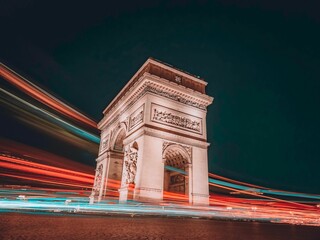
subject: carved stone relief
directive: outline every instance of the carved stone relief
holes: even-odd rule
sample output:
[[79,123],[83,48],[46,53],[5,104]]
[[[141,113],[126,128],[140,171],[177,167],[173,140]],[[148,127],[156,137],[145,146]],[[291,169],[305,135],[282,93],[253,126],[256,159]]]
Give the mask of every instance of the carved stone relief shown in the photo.
[[136,150],[132,150],[130,147],[128,151],[125,151],[125,163],[124,161],[125,167],[125,174],[126,184],[133,184],[135,183],[135,179],[137,168],[137,163],[138,153]]
[[140,107],[135,111],[135,112],[131,114],[129,121],[129,131],[139,124],[143,122],[144,114],[144,105]]
[[197,117],[192,116],[188,114],[184,113],[171,109],[161,106],[154,104],[152,104],[151,110],[151,120],[155,122],[163,123],[167,125],[194,132],[201,134],[202,134],[202,119]]
[[119,151],[123,151],[123,141],[126,136],[127,128],[126,120],[122,122],[118,122],[114,128],[111,131],[110,143],[109,144],[111,149],[114,150]]
[[97,167],[96,172],[95,183],[93,187],[93,191],[95,194],[99,194],[100,189],[102,182],[103,166],[103,164],[100,164],[98,168]]
[[109,135],[106,136],[102,138],[102,142],[100,143],[101,145],[100,152],[102,152],[106,150],[107,148],[108,150],[109,142]]
[[182,77],[178,75],[176,75],[175,78],[175,82],[180,83],[181,83],[182,79]]
[[132,98],[131,100],[126,103],[126,107],[118,114],[113,118],[110,120],[109,124],[107,124],[105,128],[107,128],[119,119],[119,115],[120,116],[131,107],[143,96],[147,93],[153,93],[170,99],[187,105],[195,107],[202,110],[206,110],[206,105],[204,104],[199,103],[180,96],[176,94],[170,92],[156,86],[156,85],[148,83],[144,83],[142,87],[138,90],[141,91]]
[[[192,147],[190,146],[188,146],[180,144],[173,142],[164,141],[163,144],[162,155],[164,155],[164,153],[166,149],[170,146],[174,146],[174,145],[182,147],[185,151],[186,149],[187,154],[189,155],[189,159],[192,159]],[[164,157],[166,156],[164,156],[162,156]]]
[[121,122],[118,122],[116,126],[112,129],[111,134],[112,137],[115,137],[115,134],[120,130],[122,126],[121,127]]
[[147,89],[147,91],[155,93],[162,96],[188,105],[204,110],[206,110],[206,106],[197,102],[187,99],[176,94],[171,93],[162,89],[150,86],[148,86]]

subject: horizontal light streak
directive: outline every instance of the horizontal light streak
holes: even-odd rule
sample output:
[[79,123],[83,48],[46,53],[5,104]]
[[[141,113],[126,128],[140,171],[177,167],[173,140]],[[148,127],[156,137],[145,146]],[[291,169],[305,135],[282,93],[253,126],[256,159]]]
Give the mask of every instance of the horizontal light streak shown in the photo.
[[55,167],[37,163],[32,162],[20,159],[14,158],[9,156],[5,156],[0,154],[0,160],[5,161],[6,161],[18,164],[30,166],[36,168],[43,169],[47,171],[52,171],[64,173],[68,174],[72,174],[79,175],[84,177],[89,178],[92,180],[94,179],[94,176],[89,174],[79,172],[66,169],[62,168]]
[[[245,186],[224,181],[211,178],[208,178],[209,183],[212,183],[216,185],[214,186],[223,186],[232,188],[233,191],[242,190],[246,192],[246,193],[250,192],[254,193],[252,195],[256,196],[258,194],[266,194],[282,196],[286,196],[304,198],[319,200],[320,200],[320,196],[318,195],[307,194],[301,193],[289,192],[274,190],[269,189],[253,188],[251,186],[255,186],[257,187],[259,186],[244,183],[242,183],[250,186],[250,187]],[[165,168],[166,169],[171,171],[178,172],[184,175],[187,175],[186,171],[166,165]],[[220,177],[220,176],[209,173],[209,176],[213,176],[212,175]],[[235,181],[233,182],[237,182],[239,181]],[[226,179],[228,178],[223,178]]]
[[216,218],[229,219],[250,220],[281,223],[302,224],[307,225],[320,226],[320,214],[309,211],[301,210],[290,210],[283,208],[273,209],[267,206],[263,207],[248,206],[244,207],[238,204],[233,204],[216,207],[194,206],[168,203],[164,202],[157,204],[146,204],[130,201],[129,204],[119,204],[113,200],[104,201],[100,204],[91,205],[83,198],[71,198],[61,197],[51,198],[53,197],[34,198],[30,197],[29,199],[21,198],[21,200],[0,200],[0,211],[37,211],[43,213],[52,214],[68,212],[72,212],[80,214],[127,214],[132,216],[137,215],[149,215],[172,216],[193,217]]
[[87,188],[91,189],[93,185],[94,180],[94,176],[89,174],[57,167],[47,165],[25,160],[2,154],[0,154],[0,168],[9,170],[13,170],[17,172],[16,174],[10,173],[1,173],[0,171],[0,176],[19,179],[27,180],[42,184],[49,185],[64,186],[80,188]]
[[29,180],[41,183],[43,184],[43,183],[52,185],[65,186],[80,188],[91,188],[93,184],[87,185],[73,184],[69,183],[56,181],[52,181],[44,179],[41,179],[33,177],[22,176],[14,174],[10,174],[0,173],[0,176],[7,177],[16,178],[25,180]]

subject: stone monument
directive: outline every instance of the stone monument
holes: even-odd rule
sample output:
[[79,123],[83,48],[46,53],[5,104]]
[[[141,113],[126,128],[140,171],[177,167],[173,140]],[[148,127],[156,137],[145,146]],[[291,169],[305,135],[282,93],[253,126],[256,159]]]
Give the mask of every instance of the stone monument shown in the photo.
[[198,77],[151,58],[149,58],[135,74],[103,112],[104,116],[97,126],[101,131],[101,141],[97,161],[94,185],[90,199],[91,203],[100,201],[109,192],[119,196],[120,203],[130,199],[141,201],[161,201],[167,192],[185,195],[188,202],[192,204],[209,205],[208,169],[207,148],[206,118],[207,106],[213,102],[213,98],[205,94],[206,82]]

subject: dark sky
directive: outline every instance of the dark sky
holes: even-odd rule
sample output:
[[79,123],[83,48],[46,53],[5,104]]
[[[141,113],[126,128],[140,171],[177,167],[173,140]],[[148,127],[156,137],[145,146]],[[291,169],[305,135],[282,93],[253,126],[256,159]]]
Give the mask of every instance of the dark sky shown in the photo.
[[211,144],[209,152],[209,167],[211,172],[235,179],[286,190],[320,193],[320,126],[319,96],[320,84],[320,22],[319,7],[308,1],[259,1],[205,1],[116,1],[112,4],[107,1],[69,1],[2,1],[0,15],[0,59],[24,76],[65,100],[97,121],[101,119],[103,110],[144,62],[150,56],[202,77],[208,82],[207,93],[215,98],[215,102],[208,110],[208,139]]

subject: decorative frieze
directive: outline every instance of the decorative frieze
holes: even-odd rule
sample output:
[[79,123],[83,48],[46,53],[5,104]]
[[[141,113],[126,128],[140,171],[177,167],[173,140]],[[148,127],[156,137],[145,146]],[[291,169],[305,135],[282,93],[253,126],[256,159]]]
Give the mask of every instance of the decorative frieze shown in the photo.
[[200,132],[200,122],[194,121],[193,121],[189,118],[183,117],[176,115],[175,115],[170,112],[165,111],[161,111],[155,108],[154,110],[153,108],[153,120],[158,121],[160,121],[177,126],[195,131]]
[[156,94],[170,99],[188,105],[198,108],[202,110],[206,110],[206,106],[195,101],[179,96],[179,94],[170,93],[170,92],[160,88],[149,86],[145,89],[149,92],[155,93]]
[[[206,110],[206,105],[186,98],[176,93],[172,92],[171,92],[167,89],[162,88],[156,85],[149,82],[145,82],[137,92],[139,92],[139,93],[135,95],[126,103],[124,108],[114,117],[110,120],[108,124],[104,127],[106,129],[111,125],[118,121],[119,117],[120,116],[130,108],[141,98],[147,93],[153,93],[159,96],[165,97],[172,100],[191,106],[195,107],[199,109],[207,111]],[[108,114],[104,115],[107,116]]]
[[138,125],[143,122],[144,116],[144,105],[141,106],[130,115],[129,122],[129,131]]
[[188,114],[184,113],[162,106],[156,104],[152,104],[151,109],[151,121],[156,122],[175,127],[176,128],[198,133],[198,134],[202,134],[202,119]]
[[108,149],[109,145],[109,134],[105,136],[104,136],[101,141],[100,146],[100,153],[101,153]]

